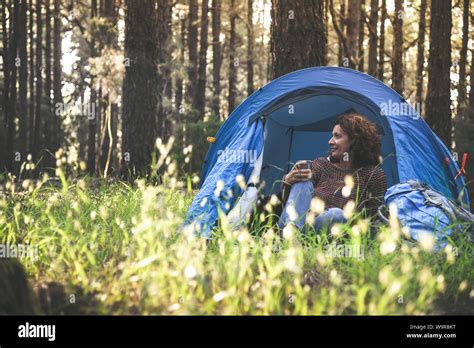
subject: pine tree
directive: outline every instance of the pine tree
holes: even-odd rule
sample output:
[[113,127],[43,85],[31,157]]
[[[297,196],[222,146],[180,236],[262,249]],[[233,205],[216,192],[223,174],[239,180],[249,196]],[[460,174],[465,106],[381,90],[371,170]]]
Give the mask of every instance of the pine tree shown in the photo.
[[253,94],[254,88],[254,58],[253,54],[254,46],[254,36],[253,13],[253,0],[247,0],[247,95]]
[[368,26],[369,28],[369,46],[368,69],[368,74],[372,75],[372,76],[376,77],[377,73],[377,51],[378,37],[377,32],[378,12],[379,0],[370,0],[370,13]]
[[157,67],[158,58],[157,41],[157,17],[153,0],[143,0],[139,2],[132,0],[126,0],[125,35],[125,57],[130,60],[130,66],[127,66],[123,83],[123,96],[122,153],[121,172],[124,177],[128,177],[148,173],[152,158],[157,133],[156,116],[158,109],[159,96],[158,85],[159,81]]
[[220,39],[221,27],[221,0],[212,0],[212,41],[213,57],[212,61],[213,65],[213,90],[214,90],[212,102],[212,109],[215,116],[220,117],[220,112],[221,76],[222,55]]
[[200,40],[199,61],[198,74],[197,89],[194,98],[194,107],[197,111],[200,119],[204,118],[205,106],[206,77],[207,58],[208,38],[208,0],[203,0],[202,4],[201,21]]
[[451,148],[451,110],[450,89],[451,83],[450,79],[451,57],[451,0],[431,0],[430,45],[428,67],[428,88],[426,100],[426,121],[437,135],[438,135],[448,148]]
[[426,16],[427,0],[421,0],[419,20],[418,38],[417,51],[417,60],[416,95],[416,102],[421,109],[422,105],[423,85],[423,79],[424,65],[425,59],[424,52],[426,24]]
[[[322,66],[326,65],[326,53],[327,49],[326,34],[326,29],[323,14],[323,0],[297,0],[290,2],[283,0],[273,0],[271,12],[272,18],[271,32],[272,40],[272,56],[273,78],[276,78],[289,72],[299,69],[312,66]],[[360,16],[360,5],[357,10]]]
[[392,84],[392,88],[400,94],[403,95],[403,0],[395,0],[395,10],[393,24],[394,22],[393,28],[394,34],[393,47],[392,51],[393,53],[393,57]]

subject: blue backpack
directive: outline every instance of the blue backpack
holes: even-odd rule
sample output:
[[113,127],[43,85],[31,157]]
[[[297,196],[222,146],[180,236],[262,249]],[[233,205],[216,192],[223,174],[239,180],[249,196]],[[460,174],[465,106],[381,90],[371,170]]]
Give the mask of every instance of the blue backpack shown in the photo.
[[385,205],[380,206],[378,210],[378,215],[382,221],[389,223],[386,214],[387,208],[391,203],[395,203],[398,208],[398,218],[402,226],[407,226],[410,230],[410,234],[413,241],[417,241],[419,232],[429,232],[433,233],[437,242],[437,249],[444,246],[447,242],[447,236],[452,236],[453,232],[468,233],[468,237],[469,241],[473,241],[474,227],[474,215],[459,205],[420,181],[413,180],[409,180],[390,187],[387,191],[384,197],[384,201]]

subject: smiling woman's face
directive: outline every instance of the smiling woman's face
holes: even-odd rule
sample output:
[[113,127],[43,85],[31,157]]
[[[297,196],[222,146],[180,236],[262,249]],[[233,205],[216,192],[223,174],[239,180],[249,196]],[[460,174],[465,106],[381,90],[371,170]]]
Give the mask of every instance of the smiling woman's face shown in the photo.
[[331,157],[340,161],[343,157],[345,153],[349,153],[350,147],[350,140],[348,134],[344,132],[342,128],[337,124],[333,129],[331,138],[328,143],[330,147],[330,153]]

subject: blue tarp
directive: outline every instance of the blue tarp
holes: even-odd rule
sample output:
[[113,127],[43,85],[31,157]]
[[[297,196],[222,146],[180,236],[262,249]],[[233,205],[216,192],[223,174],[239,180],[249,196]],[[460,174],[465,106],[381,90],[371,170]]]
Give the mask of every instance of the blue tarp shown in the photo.
[[[385,130],[385,137],[389,137],[387,144],[393,144],[395,158],[390,161],[390,168],[383,169],[393,171],[393,184],[411,179],[419,180],[426,183],[449,198],[459,200],[468,206],[469,200],[462,176],[453,179],[459,168],[448,149],[427,125],[418,113],[397,93],[382,82],[368,75],[355,70],[338,67],[313,67],[293,72],[274,80],[252,94],[235,109],[216,134],[216,142],[210,146],[201,174],[201,188],[193,201],[186,217],[185,224],[196,222],[202,235],[209,238],[211,229],[218,217],[218,208],[227,213],[239,192],[235,184],[237,174],[242,174],[247,181],[253,168],[249,161],[223,161],[218,159],[224,151],[229,153],[243,151],[261,153],[263,146],[264,119],[280,107],[323,93],[342,96],[357,108],[368,108],[380,118],[380,124]],[[314,118],[311,123],[317,122],[320,116],[317,97],[314,106]],[[219,180],[223,182],[224,186],[217,197],[215,191]],[[282,151],[289,151],[283,148],[286,142],[282,142]],[[229,195],[228,190],[233,190],[233,195]],[[339,109],[334,103],[334,110]]]

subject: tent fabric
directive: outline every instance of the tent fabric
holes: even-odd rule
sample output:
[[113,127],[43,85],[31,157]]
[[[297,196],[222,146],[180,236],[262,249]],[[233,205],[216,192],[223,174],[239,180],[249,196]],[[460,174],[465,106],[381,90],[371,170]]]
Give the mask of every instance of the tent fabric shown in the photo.
[[249,180],[248,186],[233,208],[227,215],[228,224],[231,228],[231,230],[235,230],[242,226],[246,223],[247,217],[253,210],[257,203],[258,195],[258,191],[257,187],[259,179],[262,166],[263,158],[263,151],[262,151],[255,164]]
[[[400,95],[382,82],[368,75],[352,69],[337,67],[313,67],[296,71],[277,78],[255,92],[241,103],[231,114],[221,127],[215,136],[216,142],[210,145],[201,173],[201,188],[190,206],[184,224],[195,223],[196,229],[204,236],[210,239],[210,231],[217,219],[219,210],[225,213],[231,209],[235,200],[241,193],[235,184],[236,176],[242,174],[247,181],[253,169],[253,163],[247,159],[234,161],[222,160],[222,153],[235,153],[242,151],[247,154],[256,153],[257,158],[263,149],[265,131],[269,137],[265,140],[265,151],[261,176],[265,175],[266,166],[269,162],[268,156],[281,157],[279,162],[283,164],[285,154],[294,158],[298,157],[297,149],[305,149],[304,144],[311,139],[311,134],[321,134],[327,136],[327,123],[323,133],[312,133],[311,127],[326,118],[330,119],[340,112],[353,108],[376,121],[378,129],[383,131],[382,148],[388,156],[384,160],[384,171],[389,173],[391,185],[411,179],[423,181],[448,197],[468,205],[469,201],[462,176],[454,179],[458,166],[448,149],[433,132],[413,107],[408,104]],[[279,117],[278,112],[293,105],[306,105],[308,112],[300,113],[301,119],[287,123],[289,118]],[[324,145],[324,136],[320,136],[316,145],[320,150]],[[273,147],[281,149],[276,153],[267,151]],[[269,182],[266,187],[276,187],[275,182]],[[289,147],[293,147],[294,153],[292,156]],[[295,140],[289,139],[290,131]],[[282,137],[274,137],[279,131]],[[301,129],[308,124],[308,129]]]
[[[287,173],[296,161],[301,160],[327,156],[328,142],[332,135],[332,131],[336,119],[340,114],[349,110],[354,110],[366,116],[370,120],[375,123],[380,135],[391,134],[391,129],[385,117],[381,117],[374,107],[364,105],[350,93],[342,93],[338,90],[325,88],[312,88],[314,95],[303,100],[294,101],[289,105],[284,105],[278,108],[273,108],[272,112],[266,115],[266,130],[267,136],[261,180],[269,184],[262,188],[263,195],[279,194],[280,188],[280,183],[282,176]],[[382,140],[381,153],[384,159],[382,167],[386,174],[388,185],[398,182],[398,173],[396,169],[395,156],[396,152],[392,136],[384,136]]]
[[[240,124],[236,124],[232,133],[220,134],[222,127],[216,136],[221,146],[213,154],[215,155],[212,169],[206,176],[188,211],[185,222],[185,225],[196,222],[196,230],[206,238],[210,238],[210,231],[218,216],[219,211],[227,212],[232,206],[236,196],[241,195],[241,190],[234,185],[238,175],[243,175],[247,181],[261,152],[263,144],[263,137],[258,135],[263,131],[262,122],[256,122],[250,126]],[[242,154],[256,154],[248,156],[256,161],[234,161],[232,156],[236,157],[243,157]]]

